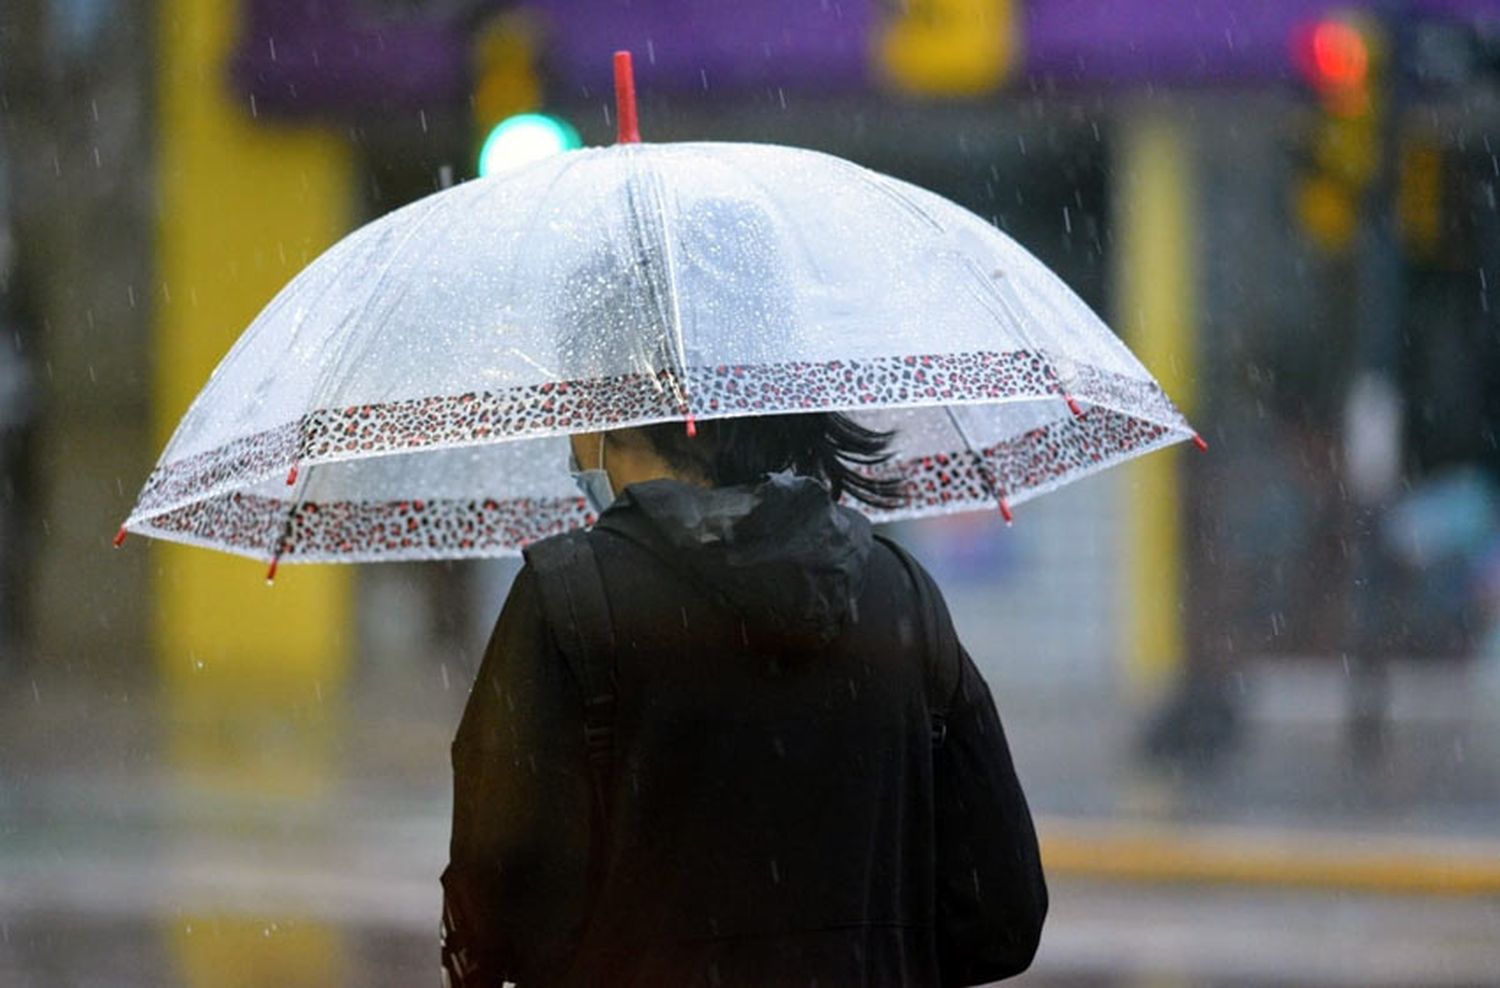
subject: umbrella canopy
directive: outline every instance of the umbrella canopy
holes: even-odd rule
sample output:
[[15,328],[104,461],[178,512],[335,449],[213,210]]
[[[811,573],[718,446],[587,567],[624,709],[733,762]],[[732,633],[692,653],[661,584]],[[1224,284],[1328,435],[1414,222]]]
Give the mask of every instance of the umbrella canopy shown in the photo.
[[496,556],[592,519],[566,471],[568,434],[669,421],[826,410],[846,410],[865,426],[896,431],[889,471],[905,480],[905,504],[870,513],[881,520],[1014,504],[1131,457],[1196,435],[1149,373],[1073,292],[1018,244],[975,215],[935,194],[826,154],[780,146],[726,143],[621,144],[569,153],[430,195],[352,233],[313,262],[266,307],[220,364],[178,427],[122,529],[288,563]]

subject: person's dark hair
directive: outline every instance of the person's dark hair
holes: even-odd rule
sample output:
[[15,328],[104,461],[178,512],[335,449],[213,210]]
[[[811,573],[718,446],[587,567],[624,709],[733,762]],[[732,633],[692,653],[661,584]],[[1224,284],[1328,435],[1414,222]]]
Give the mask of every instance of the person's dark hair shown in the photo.
[[753,483],[767,473],[787,470],[824,481],[835,500],[845,493],[869,505],[882,508],[896,508],[905,502],[903,481],[897,477],[873,477],[857,468],[883,465],[890,457],[889,445],[894,433],[868,429],[836,411],[703,420],[697,423],[697,437],[688,437],[682,421],[664,423],[638,428],[656,452],[676,471],[702,477],[716,487]]

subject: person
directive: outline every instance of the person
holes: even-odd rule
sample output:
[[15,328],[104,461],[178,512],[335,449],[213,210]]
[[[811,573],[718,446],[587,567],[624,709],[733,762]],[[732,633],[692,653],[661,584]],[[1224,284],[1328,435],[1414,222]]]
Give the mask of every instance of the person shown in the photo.
[[[703,421],[692,439],[678,422],[571,437],[575,475],[599,514],[593,528],[532,545],[494,629],[453,743],[454,803],[449,865],[444,870],[443,970],[450,985],[762,986],[963,985],[990,982],[1025,970],[1037,949],[1048,900],[1034,829],[990,691],[956,636],[929,575],[842,498],[889,506],[901,496],[898,481],[872,477],[890,439],[838,413],[814,413]],[[601,729],[595,699],[565,653],[591,634],[608,658],[610,725]],[[588,549],[547,564],[583,587],[596,575],[601,597],[549,603],[546,549],[570,538]],[[952,667],[939,696],[932,696],[931,671],[945,654]],[[599,734],[609,734],[603,761],[595,759]]]

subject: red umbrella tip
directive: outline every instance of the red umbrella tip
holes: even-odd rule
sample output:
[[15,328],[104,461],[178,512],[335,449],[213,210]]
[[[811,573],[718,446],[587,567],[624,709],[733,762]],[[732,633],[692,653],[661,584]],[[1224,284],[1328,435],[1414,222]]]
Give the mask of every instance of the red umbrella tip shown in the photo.
[[289,472],[286,479],[286,485],[291,486],[296,483],[299,473],[299,465],[294,463]]
[[632,56],[628,50],[621,50],[614,53],[614,77],[617,113],[617,143],[640,143],[641,139],[639,130]]
[[1064,395],[1065,402],[1074,416],[1080,419],[1084,417],[1084,411],[1078,401],[1071,395]]
[[278,569],[280,556],[278,555],[272,559],[267,572],[266,580],[267,586],[273,586]]
[[1007,500],[1002,498],[999,503],[1000,511],[1006,525],[1009,526],[1013,525],[1014,517],[1012,510]]
[[697,434],[697,427],[695,417],[689,413],[686,419],[686,433],[689,438],[695,438]]
[[1199,434],[1195,433],[1192,438],[1193,443],[1198,450],[1205,453],[1208,451],[1208,444]]
[[118,549],[122,547],[126,540],[128,534],[125,526],[121,525],[117,533],[113,539],[113,546]]

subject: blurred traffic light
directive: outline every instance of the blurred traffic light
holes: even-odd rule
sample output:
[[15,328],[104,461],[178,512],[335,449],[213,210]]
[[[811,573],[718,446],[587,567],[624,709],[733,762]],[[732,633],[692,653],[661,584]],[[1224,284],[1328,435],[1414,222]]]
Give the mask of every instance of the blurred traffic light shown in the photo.
[[576,129],[562,119],[539,113],[524,113],[504,119],[492,129],[482,144],[478,159],[478,173],[481,177],[501,173],[556,154],[583,146]]
[[480,176],[496,174],[583,145],[577,130],[565,120],[540,112],[544,98],[544,86],[539,68],[540,31],[534,19],[521,10],[512,10],[492,18],[476,35],[473,49],[474,83],[472,102],[475,133],[479,138],[475,169]]
[[1364,33],[1353,25],[1342,20],[1324,19],[1305,27],[1299,34],[1295,49],[1298,65],[1307,81],[1327,100],[1339,103],[1349,109],[1356,109],[1358,103],[1367,97],[1367,86],[1370,76],[1371,47]]
[[1403,147],[1399,165],[1397,187],[1397,216],[1404,246],[1414,257],[1424,260],[1432,259],[1438,252],[1443,235],[1443,188],[1445,176],[1445,163],[1443,154],[1437,142],[1414,142]]
[[1354,242],[1365,196],[1380,167],[1384,72],[1384,40],[1376,22],[1352,16],[1320,19],[1302,27],[1293,35],[1293,61],[1318,102],[1304,169],[1295,191],[1295,209],[1303,229],[1318,246],[1331,253],[1342,253]]

